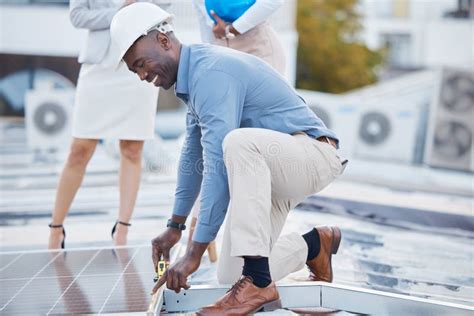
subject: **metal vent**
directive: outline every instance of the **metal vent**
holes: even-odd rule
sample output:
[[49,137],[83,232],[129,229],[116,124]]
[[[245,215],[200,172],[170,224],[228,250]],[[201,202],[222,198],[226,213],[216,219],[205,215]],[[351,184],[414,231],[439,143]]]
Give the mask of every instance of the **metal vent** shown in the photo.
[[362,117],[361,122],[359,128],[359,137],[366,143],[370,145],[375,146],[380,144],[386,141],[390,134],[392,129],[390,121],[385,114],[375,111],[365,113]]
[[464,171],[474,171],[473,141],[474,135],[474,72],[457,69],[448,69],[442,70],[431,115],[429,134],[427,138],[426,161],[430,166],[453,169]]
[[434,149],[435,153],[448,158],[457,158],[465,155],[470,152],[472,141],[472,135],[469,127],[462,123],[453,121],[444,121],[438,123],[435,133],[434,144]]
[[444,82],[441,92],[441,104],[447,111],[451,111],[460,114],[472,110],[474,107],[474,78],[470,76],[464,76],[458,73],[454,73],[447,76]]
[[62,106],[56,103],[49,102],[45,102],[38,107],[33,115],[33,119],[37,129],[41,132],[48,135],[52,135],[61,132],[65,128],[67,119],[67,114]]

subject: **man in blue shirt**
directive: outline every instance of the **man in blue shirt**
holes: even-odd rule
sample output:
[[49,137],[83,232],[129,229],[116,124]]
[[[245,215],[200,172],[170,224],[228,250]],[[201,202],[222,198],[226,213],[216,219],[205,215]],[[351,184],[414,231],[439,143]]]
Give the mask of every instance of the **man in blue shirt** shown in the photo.
[[157,283],[153,292],[166,282],[168,288],[178,291],[182,288],[188,288],[187,277],[199,268],[200,260],[210,241],[214,240],[227,213],[227,218],[218,276],[221,282],[236,282],[231,291],[216,303],[199,310],[198,315],[249,314],[262,309],[271,310],[280,307],[279,297],[274,281],[306,266],[310,267],[310,280],[332,281],[331,255],[337,252],[341,238],[340,230],[336,227],[317,227],[303,235],[295,233],[279,237],[289,211],[306,197],[321,190],[342,173],[344,167],[337,155],[338,139],[310,109],[292,87],[274,70],[258,58],[229,49],[206,45],[185,46],[178,41],[167,23],[166,12],[155,6],[139,3],[121,10],[115,17],[111,27],[112,37],[119,45],[123,59],[132,72],[158,87],[171,88],[174,84],[176,93],[188,106],[187,133],[179,164],[178,179],[173,212],[166,231],[153,240],[153,259],[155,266],[162,257],[168,261],[170,249],[180,240],[185,221],[197,197],[201,192],[201,208],[192,241],[188,246],[185,256],[170,266],[166,273]]

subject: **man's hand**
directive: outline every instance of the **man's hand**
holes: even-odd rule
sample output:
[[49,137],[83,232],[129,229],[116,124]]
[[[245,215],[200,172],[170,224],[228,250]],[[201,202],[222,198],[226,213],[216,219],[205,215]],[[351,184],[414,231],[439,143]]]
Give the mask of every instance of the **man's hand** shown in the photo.
[[181,288],[187,289],[190,287],[187,281],[188,276],[198,269],[200,263],[200,259],[192,258],[185,255],[176,262],[168,267],[167,271],[165,273],[158,281],[153,288],[152,293],[153,294],[165,283],[167,284],[167,288],[173,290],[177,293],[179,293]]
[[153,295],[162,285],[166,283],[168,289],[174,290],[176,293],[180,293],[181,288],[187,289],[190,287],[187,281],[188,276],[190,275],[198,269],[201,261],[201,258],[206,249],[207,249],[208,243],[198,243],[193,241],[188,248],[185,255],[176,262],[168,267],[167,271],[165,273],[158,281],[152,291]]
[[170,262],[170,251],[173,246],[179,241],[181,237],[182,231],[177,229],[172,228],[168,228],[165,232],[161,234],[152,240],[152,257],[155,271],[156,271],[158,262],[163,258],[164,261]]
[[212,10],[210,12],[216,22],[213,28],[213,31],[214,35],[217,39],[221,39],[225,38],[225,30],[227,23],[223,20]]

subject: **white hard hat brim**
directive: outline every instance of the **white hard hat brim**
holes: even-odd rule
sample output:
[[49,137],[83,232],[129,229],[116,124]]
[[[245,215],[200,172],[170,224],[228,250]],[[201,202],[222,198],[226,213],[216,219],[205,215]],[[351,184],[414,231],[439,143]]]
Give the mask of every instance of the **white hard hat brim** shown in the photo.
[[[123,59],[123,58],[127,52],[134,44],[137,40],[143,36],[145,36],[154,28],[152,27],[148,30],[142,34],[138,36],[137,37],[127,48],[120,49],[117,45],[114,45],[113,40],[111,44],[111,49],[113,49],[117,51],[115,56],[114,57],[114,61],[115,69],[117,70],[125,63]],[[166,33],[170,31],[174,31],[170,24],[172,21],[174,17],[174,15],[170,15],[170,17],[155,27],[157,27],[165,22],[167,23],[167,28],[163,30],[163,33]]]
[[141,37],[145,35],[154,28],[158,26],[165,25],[169,28],[169,24],[173,19],[173,15],[154,4],[145,2],[139,2],[128,5],[117,12],[112,20],[110,29],[112,41],[110,49],[113,49],[112,54],[114,58],[109,61],[117,67],[120,67],[123,58],[132,45]]

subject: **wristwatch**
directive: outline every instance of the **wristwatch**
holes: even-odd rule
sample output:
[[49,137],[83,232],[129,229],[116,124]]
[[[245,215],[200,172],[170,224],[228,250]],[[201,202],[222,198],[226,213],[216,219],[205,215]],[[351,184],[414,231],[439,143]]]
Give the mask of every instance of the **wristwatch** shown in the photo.
[[230,30],[230,26],[231,28],[232,24],[227,24],[225,28],[225,38],[230,39],[231,39],[235,38],[235,34],[233,34]]
[[175,228],[176,229],[180,230],[184,230],[186,229],[186,225],[184,224],[179,223],[175,222],[170,219],[169,219],[167,223],[167,227]]

